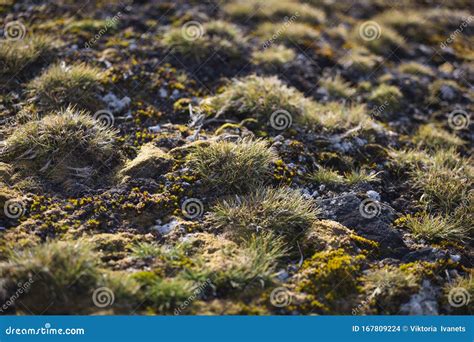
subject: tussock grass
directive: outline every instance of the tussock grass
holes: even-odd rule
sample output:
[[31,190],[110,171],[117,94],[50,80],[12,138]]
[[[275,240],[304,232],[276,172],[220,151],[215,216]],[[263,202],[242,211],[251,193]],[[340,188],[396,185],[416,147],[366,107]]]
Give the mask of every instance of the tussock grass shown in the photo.
[[116,132],[103,126],[90,116],[70,107],[62,111],[48,115],[39,120],[29,122],[17,128],[6,140],[6,150],[3,157],[14,165],[16,170],[25,176],[40,176],[48,180],[61,185],[66,188],[74,187],[75,183],[91,183],[103,172],[95,173],[105,165],[110,166],[118,161],[120,155],[115,143]]
[[315,41],[319,38],[320,34],[318,30],[307,24],[299,22],[294,22],[290,24],[283,22],[280,23],[264,22],[255,29],[254,34],[256,36],[268,44],[268,42],[279,43],[292,47],[295,45],[308,46],[314,45]]
[[436,216],[425,213],[420,214],[422,215],[414,216],[408,216],[405,223],[406,225],[416,237],[423,238],[429,241],[451,240],[456,241],[464,241],[469,238],[470,233],[472,230],[456,221],[456,219],[451,217],[448,218],[440,216]]
[[256,140],[244,139],[236,143],[225,141],[217,141],[213,142],[208,146],[198,146],[197,149],[188,156],[188,163],[197,173],[201,178],[210,191],[217,193],[242,193],[250,191],[268,181],[271,174],[271,165],[278,155],[262,140]]
[[361,47],[358,47],[351,49],[350,53],[345,54],[339,61],[339,65],[340,64],[347,68],[351,72],[364,74],[365,73],[370,73],[378,64],[382,62],[381,57],[375,55],[365,48]]
[[273,45],[269,47],[260,51],[254,51],[252,54],[252,59],[253,63],[262,66],[266,68],[277,67],[281,67],[295,59],[296,54],[293,50],[282,45]]
[[372,91],[368,99],[377,106],[383,106],[388,110],[393,112],[400,108],[401,102],[403,96],[401,92],[398,87],[385,84],[381,84],[376,88]]
[[356,90],[351,87],[350,83],[344,80],[340,75],[337,75],[333,77],[326,77],[320,80],[320,85],[324,87],[328,92],[331,97],[336,98],[349,98],[355,94]]
[[322,24],[325,20],[325,13],[322,11],[307,4],[300,3],[290,0],[268,0],[264,1],[258,0],[234,0],[223,6],[224,12],[236,19],[245,20],[251,17],[254,20],[273,20],[271,21],[282,20],[294,16],[299,20],[314,24]]
[[271,231],[278,235],[284,236],[286,240],[291,241],[310,226],[315,220],[318,213],[318,209],[312,201],[304,198],[299,191],[286,188],[264,188],[259,189],[248,195],[240,197],[231,197],[220,201],[213,206],[206,218],[207,223],[214,227],[221,228],[234,239],[243,237],[247,237],[259,231]]
[[422,200],[428,209],[432,209],[439,210],[444,213],[448,213],[453,212],[456,208],[464,203],[466,199],[469,199],[469,193],[473,183],[474,177],[474,170],[470,161],[462,158],[453,150],[447,151],[440,151],[435,154],[426,165],[418,166],[410,173],[415,186],[423,192]]
[[[85,310],[97,310],[92,301],[92,292],[100,287],[106,286],[114,293],[117,302],[121,303],[120,298],[130,300],[137,289],[136,284],[125,277],[105,272],[100,267],[98,254],[93,251],[92,246],[81,240],[76,241],[51,241],[26,250],[13,253],[8,262],[0,264],[0,276],[6,283],[9,290],[15,291],[19,283],[31,283],[28,292],[22,294],[21,301],[31,312],[38,314],[58,314],[87,312]],[[23,306],[17,309],[23,310]]]
[[28,90],[34,98],[36,103],[44,110],[53,110],[63,108],[69,105],[74,105],[81,109],[86,109],[94,111],[100,108],[101,102],[98,97],[103,79],[100,69],[81,63],[68,66],[58,64],[52,65],[39,76],[33,80],[28,85]]
[[421,146],[426,147],[437,150],[441,148],[455,148],[463,145],[464,141],[455,135],[450,133],[442,128],[434,124],[427,124],[420,126],[413,138],[413,141],[417,144]]
[[398,66],[398,70],[402,73],[413,75],[428,76],[433,77],[434,73],[431,68],[425,65],[415,62],[411,61],[413,62],[407,62],[403,63]]
[[11,77],[23,71],[29,63],[34,63],[43,59],[47,59],[51,53],[54,47],[54,42],[52,38],[44,35],[32,35],[34,36],[29,36],[22,40],[15,41],[13,40],[3,40],[0,46],[0,77]]
[[185,28],[181,27],[172,28],[163,35],[162,44],[172,52],[182,56],[182,58],[195,62],[204,62],[210,59],[219,62],[218,56],[232,61],[245,60],[247,48],[246,40],[238,27],[225,21],[218,20],[202,24],[202,30],[196,29],[196,32],[191,32],[192,36],[187,37]]

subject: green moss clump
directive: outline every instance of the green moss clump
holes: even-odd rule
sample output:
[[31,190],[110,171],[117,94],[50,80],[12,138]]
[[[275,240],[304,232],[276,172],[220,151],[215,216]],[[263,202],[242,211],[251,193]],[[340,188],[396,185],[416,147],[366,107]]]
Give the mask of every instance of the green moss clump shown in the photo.
[[83,185],[93,185],[104,180],[104,176],[108,170],[104,170],[104,165],[113,166],[121,157],[115,141],[116,135],[115,131],[105,127],[88,115],[78,112],[70,107],[60,112],[51,114],[37,121],[31,121],[17,128],[6,140],[6,150],[3,157],[12,164],[21,177],[37,176],[54,184],[60,185],[63,189],[76,190]]
[[173,158],[165,152],[151,143],[148,143],[142,146],[136,158],[127,162],[124,167],[119,173],[119,177],[129,176],[135,178],[156,178],[171,170],[174,162]]
[[420,75],[421,76],[430,76],[430,77],[434,76],[434,73],[431,68],[425,65],[415,62],[407,62],[399,65],[398,70],[402,73],[408,74],[416,76]]
[[28,84],[28,90],[34,98],[38,106],[45,111],[61,109],[69,105],[77,106],[80,109],[87,109],[93,112],[101,108],[102,103],[99,98],[99,94],[101,89],[101,84],[104,80],[102,72],[98,69],[84,64],[75,64],[68,66],[56,64],[51,66],[40,75]]
[[286,188],[264,188],[256,191],[246,196],[235,198],[230,198],[220,201],[212,207],[205,219],[210,226],[222,228],[231,238],[237,239],[249,236],[260,231],[270,231],[283,236],[290,242],[294,240],[298,235],[310,227],[316,219],[318,211],[313,202],[303,197],[299,191]]
[[204,186],[210,191],[221,194],[238,193],[244,193],[252,190],[256,187],[268,182],[271,176],[272,168],[271,170],[272,163],[277,157],[276,153],[262,140],[254,140],[244,139],[236,143],[225,141],[217,141],[213,142],[208,146],[199,146],[187,157],[188,163],[204,182]]
[[309,259],[304,262],[302,267],[292,282],[293,291],[296,293],[295,303],[290,306],[289,309],[295,309],[301,312],[307,313],[334,314],[346,314],[350,312],[358,292],[358,283],[357,278],[360,276],[365,259],[363,255],[352,256],[342,249],[323,251],[315,254]]

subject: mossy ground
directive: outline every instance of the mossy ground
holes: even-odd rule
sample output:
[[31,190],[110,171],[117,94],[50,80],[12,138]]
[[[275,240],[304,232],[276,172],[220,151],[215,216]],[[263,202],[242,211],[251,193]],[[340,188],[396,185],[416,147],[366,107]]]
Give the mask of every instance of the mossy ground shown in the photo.
[[[87,2],[59,1],[50,8],[33,1],[0,6],[4,36],[0,56],[0,310],[10,314],[387,314],[473,314],[473,209],[472,60],[472,28],[463,24],[469,14],[469,2],[459,1],[432,8],[422,2],[404,2],[394,10],[391,1],[370,1],[353,13],[343,2],[234,0],[222,3],[155,1],[136,2],[104,1]],[[452,306],[453,295],[461,292],[472,298],[461,306]],[[105,291],[106,305],[98,301],[97,291]],[[19,286],[29,288],[17,297]]]

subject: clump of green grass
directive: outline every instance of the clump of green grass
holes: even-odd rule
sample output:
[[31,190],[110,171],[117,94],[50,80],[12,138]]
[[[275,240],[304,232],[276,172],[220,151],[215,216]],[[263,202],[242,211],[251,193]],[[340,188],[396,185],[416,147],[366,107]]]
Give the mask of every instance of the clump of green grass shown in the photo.
[[295,59],[296,55],[293,49],[287,48],[282,45],[273,45],[269,47],[260,51],[254,51],[252,54],[252,59],[253,63],[261,66],[268,69],[274,67],[281,67]]
[[367,113],[365,105],[355,104],[348,106],[338,102],[330,102],[323,104],[317,104],[314,111],[306,117],[307,123],[316,123],[330,130],[335,130],[348,129],[359,125],[363,130],[372,127],[373,121]]
[[309,179],[317,183],[330,184],[336,185],[339,184],[353,185],[363,183],[367,183],[379,181],[377,173],[370,173],[364,169],[359,170],[355,170],[346,173],[342,176],[336,171],[329,169],[325,168],[321,168],[310,174]]
[[466,226],[464,226],[455,221],[452,217],[448,218],[440,216],[436,216],[425,213],[420,214],[422,215],[412,216],[407,216],[406,218],[405,225],[410,229],[414,236],[425,239],[429,241],[451,240],[456,241],[466,241],[469,237],[472,230]]
[[271,175],[271,168],[272,162],[276,160],[277,154],[262,140],[256,140],[244,139],[236,143],[225,141],[216,141],[207,146],[198,146],[195,151],[188,156],[188,162],[201,178],[210,191],[217,193],[243,193],[251,190],[266,183]]
[[344,178],[336,171],[322,167],[310,174],[308,178],[313,182],[325,184],[343,184],[344,182]]
[[455,135],[448,132],[442,128],[434,124],[426,124],[421,126],[420,126],[418,130],[413,139],[416,144],[437,150],[441,148],[455,148],[460,146],[464,144],[464,141]]
[[357,125],[365,128],[371,125],[372,121],[366,112],[365,106],[359,105],[346,106],[342,103],[332,102],[325,104],[316,103],[307,98],[299,91],[284,84],[276,77],[261,77],[253,75],[244,78],[235,80],[221,93],[203,100],[200,105],[203,111],[216,117],[223,116],[232,116],[242,120],[251,117],[255,118],[261,123],[274,127],[278,119],[284,117],[288,127],[293,123],[298,123],[307,126],[313,126],[317,125],[325,127],[331,130],[348,128]]
[[388,110],[393,112],[400,108],[401,102],[403,96],[400,90],[395,86],[384,84],[382,84],[375,88],[372,92],[369,97],[370,101],[377,106],[383,106]]
[[233,18],[245,20],[251,17],[254,20],[270,20],[274,21],[287,19],[287,20],[293,16],[298,20],[314,24],[322,24],[325,20],[325,13],[322,11],[307,4],[303,4],[289,0],[269,0],[265,1],[255,0],[234,0],[226,4],[223,8],[224,11]]
[[370,173],[366,170],[365,169],[362,169],[358,170],[354,170],[350,172],[345,174],[345,181],[348,185],[352,185],[362,183],[368,183],[375,182],[379,181],[378,174],[376,173]]
[[6,150],[3,157],[14,165],[16,171],[26,177],[37,176],[70,190],[81,184],[93,184],[97,181],[103,180],[104,168],[109,168],[121,158],[115,142],[116,132],[102,125],[90,116],[70,107],[62,111],[48,115],[39,120],[31,121],[17,128],[6,140]]
[[53,39],[44,35],[32,35],[34,36],[29,36],[22,40],[14,41],[16,40],[4,40],[0,46],[0,76],[4,77],[13,76],[19,73],[30,63],[34,63],[48,58],[54,47]]
[[224,58],[231,62],[235,62],[241,60],[245,60],[245,56],[247,49],[247,45],[246,41],[238,27],[230,23],[219,20],[205,23],[200,27],[189,27],[191,28],[181,27],[173,28],[164,34],[162,40],[162,44],[172,52],[178,54],[183,58],[195,62],[202,62],[210,60],[219,61],[219,58]]
[[318,209],[312,201],[304,198],[299,191],[286,188],[264,188],[257,190],[250,194],[245,196],[225,199],[220,201],[213,206],[206,218],[207,223],[212,226],[217,228],[221,228],[233,238],[247,237],[260,231],[270,231],[282,236],[289,242],[296,238],[298,234],[306,230],[315,220],[318,213]]
[[439,210],[443,213],[448,214],[454,212],[455,209],[464,204],[465,200],[470,198],[470,192],[474,179],[474,170],[470,161],[460,157],[455,151],[451,150],[439,151],[424,165],[416,166],[410,173],[415,187],[422,191],[423,194],[421,199],[429,210]]
[[364,30],[364,22],[354,28],[352,35],[357,44],[361,44],[367,48],[375,54],[389,56],[396,51],[404,51],[405,42],[404,38],[394,30],[387,26],[382,25],[381,26],[379,22],[380,32],[377,27],[376,31],[379,31],[378,38],[372,39],[364,39],[364,35],[360,32]]
[[291,47],[295,45],[308,46],[313,46],[315,41],[319,38],[320,34],[318,30],[307,24],[299,22],[294,22],[288,25],[285,23],[280,23],[264,22],[257,27],[253,34],[265,42],[264,45],[270,43],[280,43]]
[[320,80],[320,84],[326,89],[331,97],[336,98],[349,98],[355,94],[356,90],[351,87],[350,83],[344,80],[339,74],[334,77],[327,77]]
[[413,75],[430,76],[434,76],[434,74],[430,67],[427,66],[413,61],[409,62],[407,62],[403,63],[398,66],[398,70],[402,73]]
[[287,112],[292,116],[293,120],[305,120],[302,118],[311,114],[314,104],[299,91],[286,85],[276,77],[261,77],[252,75],[241,79],[235,79],[222,93],[204,100],[201,105],[205,111],[212,112],[215,116],[226,115],[231,115],[243,119],[250,117],[254,117],[263,122],[268,123],[273,113],[278,110],[283,110]]
[[346,54],[340,59],[339,63],[352,72],[361,74],[370,73],[378,64],[382,62],[381,57],[375,55],[366,49],[361,47],[353,48],[350,52]]
[[[93,250],[91,246],[83,241],[51,241],[24,251],[15,252],[8,261],[0,265],[0,276],[7,284],[7,288],[15,291],[19,284],[31,283],[28,292],[22,294],[21,301],[26,308],[32,313],[39,314],[60,314],[84,312],[84,310],[94,310],[94,305],[92,301],[92,295],[94,290],[102,286],[106,286],[115,294],[116,298],[131,294],[135,290],[134,285],[123,278],[120,280],[113,276],[107,275],[100,269],[99,256]],[[17,309],[23,310],[23,306]]]
[[131,248],[132,255],[138,258],[145,258],[143,259],[156,257],[162,254],[161,247],[153,243],[146,242],[142,242],[135,245]]
[[264,283],[266,287],[273,282],[275,277],[279,259],[286,255],[287,249],[282,238],[277,236],[271,232],[262,232],[253,235],[247,239],[239,242],[239,246],[235,246],[226,249],[218,248],[208,249],[212,253],[201,257],[201,262],[198,267],[190,270],[187,276],[195,280],[203,281],[209,279],[219,294],[230,294],[237,289],[244,289],[248,291],[257,285],[260,288]]
[[28,84],[28,90],[34,98],[37,104],[44,110],[53,110],[63,108],[69,105],[76,106],[81,109],[86,109],[94,111],[100,108],[101,102],[98,96],[101,89],[101,82],[103,82],[103,75],[99,69],[81,63],[68,66],[57,64],[51,66],[40,75]]

